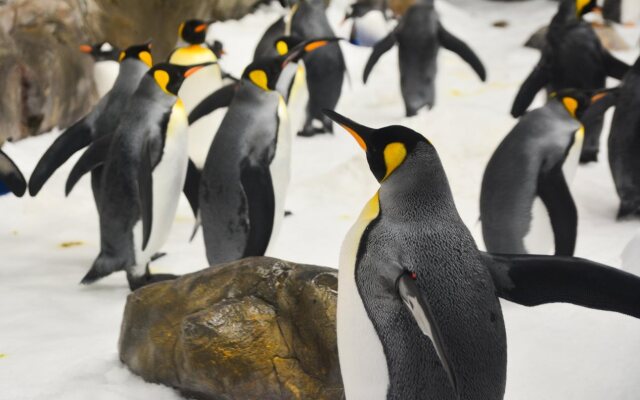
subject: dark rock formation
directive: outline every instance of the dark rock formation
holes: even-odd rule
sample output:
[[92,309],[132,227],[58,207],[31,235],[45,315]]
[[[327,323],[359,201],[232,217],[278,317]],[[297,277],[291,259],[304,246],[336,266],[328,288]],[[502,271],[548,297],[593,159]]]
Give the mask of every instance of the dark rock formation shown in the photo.
[[337,272],[328,268],[300,265],[269,258],[252,258],[214,267],[170,281],[157,283],[144,287],[129,295],[122,325],[119,348],[121,361],[146,380],[171,386],[190,396],[206,399],[341,399],[343,394],[338,361],[335,322],[337,286]]

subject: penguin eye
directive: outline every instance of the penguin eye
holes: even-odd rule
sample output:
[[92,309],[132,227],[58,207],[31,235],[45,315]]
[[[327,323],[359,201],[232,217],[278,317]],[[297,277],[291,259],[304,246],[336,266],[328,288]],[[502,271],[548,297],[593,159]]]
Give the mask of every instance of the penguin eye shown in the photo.
[[387,145],[384,150],[383,153],[386,169],[386,173],[383,180],[387,178],[403,163],[406,158],[407,154],[406,146],[402,143],[398,142],[394,142]]

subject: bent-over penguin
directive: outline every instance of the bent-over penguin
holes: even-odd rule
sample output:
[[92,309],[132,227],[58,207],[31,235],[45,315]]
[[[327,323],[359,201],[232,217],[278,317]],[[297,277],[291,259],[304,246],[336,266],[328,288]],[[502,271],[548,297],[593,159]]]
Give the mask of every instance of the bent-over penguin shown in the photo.
[[504,322],[498,297],[530,306],[552,302],[566,302],[640,317],[640,278],[619,270],[578,258],[518,255],[493,255],[479,251],[471,235],[458,214],[444,170],[433,145],[418,133],[402,126],[392,126],[376,130],[358,124],[329,110],[328,115],[352,134],[366,154],[371,171],[380,183],[380,189],[367,204],[345,239],[340,258],[337,318],[338,349],[341,371],[347,400],[499,400],[504,398],[507,354]]

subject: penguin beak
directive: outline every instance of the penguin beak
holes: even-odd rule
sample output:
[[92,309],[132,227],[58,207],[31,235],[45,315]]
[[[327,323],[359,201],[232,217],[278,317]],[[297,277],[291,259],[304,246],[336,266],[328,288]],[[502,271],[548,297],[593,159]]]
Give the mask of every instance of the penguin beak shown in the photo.
[[201,69],[207,66],[212,65],[217,63],[213,62],[207,62],[209,63],[205,63],[192,66],[187,69],[183,74],[184,77],[187,78],[197,72]]
[[84,53],[89,54],[92,52],[92,47],[89,45],[80,45],[79,48],[80,51]]
[[333,42],[339,41],[344,39],[334,37],[328,38],[322,38],[306,41],[298,45],[288,53],[282,65],[282,69],[291,62],[297,62],[304,54],[312,52]]
[[323,110],[324,114],[333,121],[340,125],[344,129],[352,135],[360,147],[366,152],[369,150],[374,129],[361,125],[331,110]]
[[209,24],[208,22],[199,25],[195,27],[194,31],[197,33],[203,32],[204,31],[208,28]]

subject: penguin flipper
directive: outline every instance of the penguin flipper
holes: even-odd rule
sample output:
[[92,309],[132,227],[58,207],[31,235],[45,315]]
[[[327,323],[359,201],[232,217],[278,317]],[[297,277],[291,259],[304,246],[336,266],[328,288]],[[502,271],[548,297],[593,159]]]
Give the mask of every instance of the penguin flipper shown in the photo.
[[484,65],[472,49],[464,42],[449,32],[441,25],[439,25],[438,33],[438,37],[442,46],[447,49],[459,55],[463,60],[469,64],[483,82],[486,81],[486,71]]
[[81,119],[62,133],[46,151],[36,166],[30,178],[28,186],[30,195],[36,196],[42,187],[55,171],[75,153],[90,144],[92,140],[93,129],[86,121],[86,119]]
[[535,68],[527,78],[520,88],[514,101],[511,112],[511,115],[515,118],[522,116],[530,105],[538,92],[549,82],[549,74],[547,68],[543,66],[541,61]]
[[189,158],[186,177],[184,186],[183,191],[190,205],[195,217],[199,216],[198,215],[199,201],[199,187],[200,183],[201,173],[195,165],[193,161]]
[[618,99],[619,88],[614,88],[598,94],[592,98],[592,104],[585,112],[580,119],[584,126],[590,126],[597,120],[602,117],[607,110],[615,105]]
[[543,202],[548,212],[550,219],[554,235],[555,247],[555,255],[562,256],[572,256],[574,252],[577,234],[577,226],[578,220],[577,209],[573,199],[562,169],[562,163],[560,163],[550,171],[541,173],[538,179],[538,186],[537,193]]
[[219,89],[215,92],[204,99],[193,109],[189,115],[188,120],[189,126],[204,116],[214,111],[219,108],[228,107],[233,99],[237,88],[237,83],[234,82]]
[[265,254],[267,248],[272,234],[275,209],[275,196],[273,190],[272,178],[269,169],[258,166],[245,166],[241,172],[241,183],[245,193],[248,206],[249,230],[246,247],[244,251],[243,257],[254,256],[261,256]]
[[12,193],[18,197],[22,197],[26,190],[26,182],[24,176],[14,162],[0,149],[0,183],[3,183]]
[[153,216],[153,167],[151,159],[151,148],[146,140],[141,155],[140,169],[138,178],[141,220],[142,220],[142,229],[143,233],[142,244],[142,249],[144,250],[148,244],[151,235]]
[[397,40],[395,29],[384,38],[374,45],[372,53],[369,58],[365,67],[363,75],[363,82],[366,84],[369,76],[373,68],[383,54],[390,50],[393,47]]
[[455,392],[458,393],[457,381],[449,358],[437,322],[429,304],[422,294],[415,281],[416,277],[407,271],[405,271],[396,279],[396,288],[402,301],[416,322],[422,333],[432,341],[437,354]]
[[78,160],[74,166],[68,177],[65,188],[65,195],[68,196],[76,184],[83,175],[104,164],[112,139],[112,134],[108,134],[94,141]]
[[600,310],[622,313],[640,319],[640,277],[618,269],[584,259],[572,257],[529,255],[509,255],[482,253],[486,265],[490,271],[499,297],[526,306],[534,306],[550,303],[563,302]]
[[606,73],[609,76],[619,80],[622,80],[631,67],[626,63],[613,56],[611,53],[604,49],[603,56],[603,62]]

